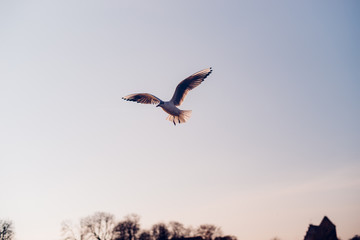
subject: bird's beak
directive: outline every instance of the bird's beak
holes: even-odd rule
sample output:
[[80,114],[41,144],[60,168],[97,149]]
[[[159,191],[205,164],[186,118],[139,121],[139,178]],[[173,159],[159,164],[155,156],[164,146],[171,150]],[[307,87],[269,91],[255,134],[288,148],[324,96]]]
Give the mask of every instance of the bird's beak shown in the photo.
[[159,104],[157,105],[155,106],[158,107],[161,105]]

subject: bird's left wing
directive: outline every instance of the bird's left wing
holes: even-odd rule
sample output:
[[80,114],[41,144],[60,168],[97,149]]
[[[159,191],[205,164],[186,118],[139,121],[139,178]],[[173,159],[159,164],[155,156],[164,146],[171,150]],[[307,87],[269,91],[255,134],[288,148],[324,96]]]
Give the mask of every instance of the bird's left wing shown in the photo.
[[208,75],[212,72],[212,67],[205,69],[198,72],[190,76],[178,84],[178,85],[171,100],[170,101],[174,103],[174,105],[178,106],[181,105],[189,91],[201,84]]
[[121,99],[123,99],[127,101],[132,101],[144,104],[158,104],[163,101],[162,100],[151,94],[147,93],[138,93],[134,94],[131,94],[126,96]]

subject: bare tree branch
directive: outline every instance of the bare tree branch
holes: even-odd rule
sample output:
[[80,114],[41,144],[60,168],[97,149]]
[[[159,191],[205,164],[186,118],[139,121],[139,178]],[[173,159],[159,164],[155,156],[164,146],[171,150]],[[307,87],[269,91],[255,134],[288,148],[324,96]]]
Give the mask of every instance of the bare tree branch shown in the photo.
[[14,236],[14,234],[13,225],[11,221],[5,220],[0,220],[0,240],[12,240]]

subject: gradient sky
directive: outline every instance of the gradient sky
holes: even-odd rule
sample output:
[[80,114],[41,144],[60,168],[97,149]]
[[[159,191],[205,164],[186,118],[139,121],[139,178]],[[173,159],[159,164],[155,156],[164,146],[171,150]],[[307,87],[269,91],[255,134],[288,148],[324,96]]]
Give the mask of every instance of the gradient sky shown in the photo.
[[[0,6],[0,218],[14,221],[17,240],[60,240],[61,221],[69,219],[75,222],[97,211],[111,212],[119,219],[130,213],[140,214],[142,228],[148,228],[155,223],[175,220],[195,227],[206,222],[221,226],[224,233],[236,236],[240,239],[262,240],[277,237],[284,239],[303,239],[309,223],[319,224],[325,214],[337,225],[338,236],[345,240],[360,233],[360,30],[360,1],[102,1],[98,0],[24,1],[1,0]],[[202,85],[190,92],[181,108],[193,110],[192,118],[185,124],[176,126],[165,120],[167,115],[160,108],[123,101],[121,97],[134,92],[149,92],[165,100],[169,99],[179,81],[200,70],[212,66],[213,72]]]

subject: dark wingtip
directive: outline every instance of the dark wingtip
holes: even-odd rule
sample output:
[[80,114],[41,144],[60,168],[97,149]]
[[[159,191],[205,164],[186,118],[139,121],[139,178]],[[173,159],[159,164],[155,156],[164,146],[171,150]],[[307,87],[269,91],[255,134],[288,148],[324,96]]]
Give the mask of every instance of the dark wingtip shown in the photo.
[[132,99],[128,99],[124,97],[122,97],[123,100],[128,101],[136,101]]
[[210,70],[207,74],[204,79],[211,74],[213,70],[212,67],[209,68]]

